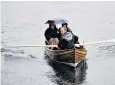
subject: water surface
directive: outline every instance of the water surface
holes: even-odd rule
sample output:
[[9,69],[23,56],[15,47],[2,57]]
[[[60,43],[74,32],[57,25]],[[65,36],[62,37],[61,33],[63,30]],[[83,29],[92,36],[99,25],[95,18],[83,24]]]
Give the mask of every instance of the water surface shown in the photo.
[[[100,41],[101,40],[115,39],[115,2],[1,2],[1,28],[2,47],[1,52],[2,50],[1,60],[2,64],[1,71],[1,84],[4,85],[114,85],[115,83],[115,74],[114,76],[115,68],[115,43],[104,43],[86,46],[88,53],[86,57],[87,59],[84,66],[83,67],[81,63],[77,68],[74,69],[68,66],[61,64],[54,63],[50,63],[45,57],[44,52],[44,48],[40,47],[36,48],[25,48],[7,47],[3,48],[3,44],[30,44],[34,45],[36,44],[43,45],[44,43],[44,32],[48,25],[45,25],[46,20],[54,18],[64,18],[68,20],[69,24],[69,26],[75,34],[79,36],[79,41],[82,42]],[[58,27],[60,26],[59,24]]]

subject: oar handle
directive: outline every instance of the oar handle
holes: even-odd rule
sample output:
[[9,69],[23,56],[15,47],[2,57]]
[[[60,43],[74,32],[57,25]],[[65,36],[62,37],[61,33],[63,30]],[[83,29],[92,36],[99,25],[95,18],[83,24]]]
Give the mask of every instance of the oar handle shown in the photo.
[[7,44],[9,45],[4,45],[4,47],[59,47],[56,45],[19,45]]

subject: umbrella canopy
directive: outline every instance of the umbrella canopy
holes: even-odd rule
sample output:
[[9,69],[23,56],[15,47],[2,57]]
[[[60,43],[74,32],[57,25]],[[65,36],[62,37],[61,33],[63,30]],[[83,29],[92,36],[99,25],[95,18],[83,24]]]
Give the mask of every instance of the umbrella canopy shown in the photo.
[[68,23],[67,20],[63,19],[55,19],[53,20],[49,20],[44,24],[57,24]]

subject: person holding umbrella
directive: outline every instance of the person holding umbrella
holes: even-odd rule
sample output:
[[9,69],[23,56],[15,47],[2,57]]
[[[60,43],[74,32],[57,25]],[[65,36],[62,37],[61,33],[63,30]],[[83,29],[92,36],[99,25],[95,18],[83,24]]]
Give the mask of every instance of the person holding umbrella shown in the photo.
[[44,35],[45,35],[47,41],[48,41],[52,38],[56,38],[58,35],[58,29],[57,29],[55,24],[51,23],[50,25],[49,23],[49,28],[47,28]]
[[[44,35],[45,35],[46,40],[46,44],[55,45],[57,45],[59,42],[58,37],[59,33],[58,35],[58,30],[55,24],[53,23],[49,23],[49,28],[47,28]],[[53,48],[52,47],[52,49],[53,49]]]

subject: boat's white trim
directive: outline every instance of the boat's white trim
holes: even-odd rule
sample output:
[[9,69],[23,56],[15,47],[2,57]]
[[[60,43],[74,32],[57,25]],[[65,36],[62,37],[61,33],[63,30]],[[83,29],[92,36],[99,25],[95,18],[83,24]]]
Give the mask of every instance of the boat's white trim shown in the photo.
[[79,63],[75,63],[75,68],[78,64]]

